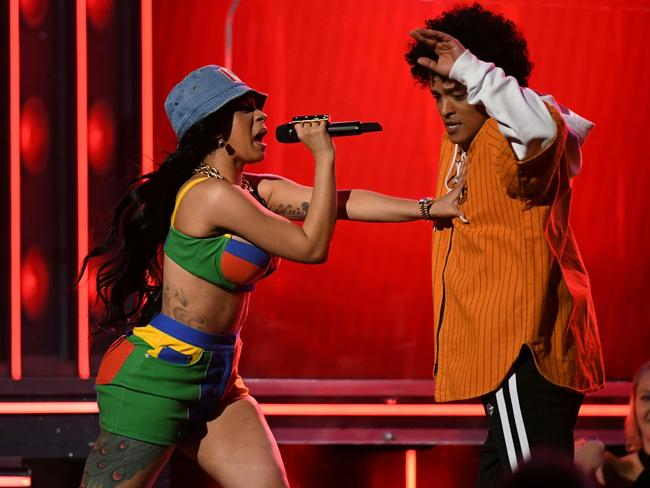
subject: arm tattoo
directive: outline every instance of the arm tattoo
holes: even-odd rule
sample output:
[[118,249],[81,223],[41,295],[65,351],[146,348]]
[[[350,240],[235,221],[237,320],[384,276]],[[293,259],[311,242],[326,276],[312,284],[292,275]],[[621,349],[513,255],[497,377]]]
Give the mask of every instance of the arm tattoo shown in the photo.
[[187,325],[200,329],[205,329],[208,321],[206,316],[192,311],[188,309],[189,302],[182,289],[178,288],[166,283],[163,288],[163,304],[166,310],[170,312],[172,318]]
[[299,206],[294,208],[291,204],[279,204],[275,210],[274,208],[274,212],[285,217],[289,219],[296,220],[304,220],[309,209],[310,203],[308,202],[302,202]]
[[85,464],[81,487],[86,488],[112,488],[132,478],[139,472],[148,468],[166,452],[169,446],[162,446],[136,440],[103,431],[93,446]]

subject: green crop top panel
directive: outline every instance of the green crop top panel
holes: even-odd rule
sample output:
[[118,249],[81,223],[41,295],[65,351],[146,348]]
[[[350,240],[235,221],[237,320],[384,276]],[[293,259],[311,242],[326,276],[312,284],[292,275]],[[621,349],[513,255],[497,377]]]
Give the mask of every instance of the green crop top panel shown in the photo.
[[169,258],[188,272],[209,282],[221,288],[231,291],[251,291],[254,287],[255,282],[269,275],[277,269],[280,259],[267,253],[253,244],[235,235],[227,233],[218,236],[198,238],[187,235],[176,229],[174,225],[177,210],[181,200],[188,190],[208,177],[194,179],[182,188],[178,195],[169,230],[164,247],[164,252]]

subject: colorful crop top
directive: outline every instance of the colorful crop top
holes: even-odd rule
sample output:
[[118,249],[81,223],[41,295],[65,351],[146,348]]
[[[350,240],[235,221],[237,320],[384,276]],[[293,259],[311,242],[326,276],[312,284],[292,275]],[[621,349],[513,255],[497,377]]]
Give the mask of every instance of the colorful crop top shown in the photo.
[[168,234],[164,246],[164,252],[169,258],[188,272],[221,288],[231,291],[251,291],[254,287],[255,282],[269,275],[276,270],[279,264],[279,258],[270,255],[253,244],[235,235],[227,233],[218,236],[198,238],[187,235],[174,228],[176,213],[181,200],[188,190],[209,177],[202,177],[192,181],[182,188],[177,198]]

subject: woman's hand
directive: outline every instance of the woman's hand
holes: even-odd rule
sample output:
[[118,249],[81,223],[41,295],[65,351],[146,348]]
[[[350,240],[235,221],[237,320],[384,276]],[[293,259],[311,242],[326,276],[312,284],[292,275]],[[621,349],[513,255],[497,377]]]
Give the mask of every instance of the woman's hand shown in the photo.
[[455,60],[462,55],[465,50],[464,46],[455,38],[443,32],[429,29],[417,28],[409,33],[416,41],[432,49],[438,56],[437,62],[427,57],[421,57],[417,59],[418,64],[448,79]]
[[294,127],[299,138],[318,160],[318,156],[333,156],[335,150],[330,136],[327,131],[327,120],[315,120],[305,122],[295,123]]
[[462,201],[463,198],[464,182],[458,184],[448,193],[434,202],[429,210],[431,217],[435,219],[454,218],[459,218],[464,223],[469,223],[459,205]]
[[459,218],[463,223],[468,224],[469,222],[466,218],[463,211],[458,207],[465,201],[466,195],[466,164],[461,166],[460,171],[454,179],[454,185],[453,189],[433,203],[429,210],[430,215],[433,219],[442,218]]

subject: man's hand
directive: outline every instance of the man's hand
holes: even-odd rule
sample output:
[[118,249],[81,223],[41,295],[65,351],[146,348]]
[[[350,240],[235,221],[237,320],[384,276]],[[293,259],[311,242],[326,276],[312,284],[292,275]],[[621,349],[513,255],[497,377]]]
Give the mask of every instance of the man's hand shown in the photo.
[[417,58],[417,63],[426,68],[444,77],[448,78],[454,63],[465,51],[464,47],[457,39],[442,32],[429,29],[417,28],[409,33],[416,41],[431,48],[438,56],[437,62],[430,58],[424,57]]

